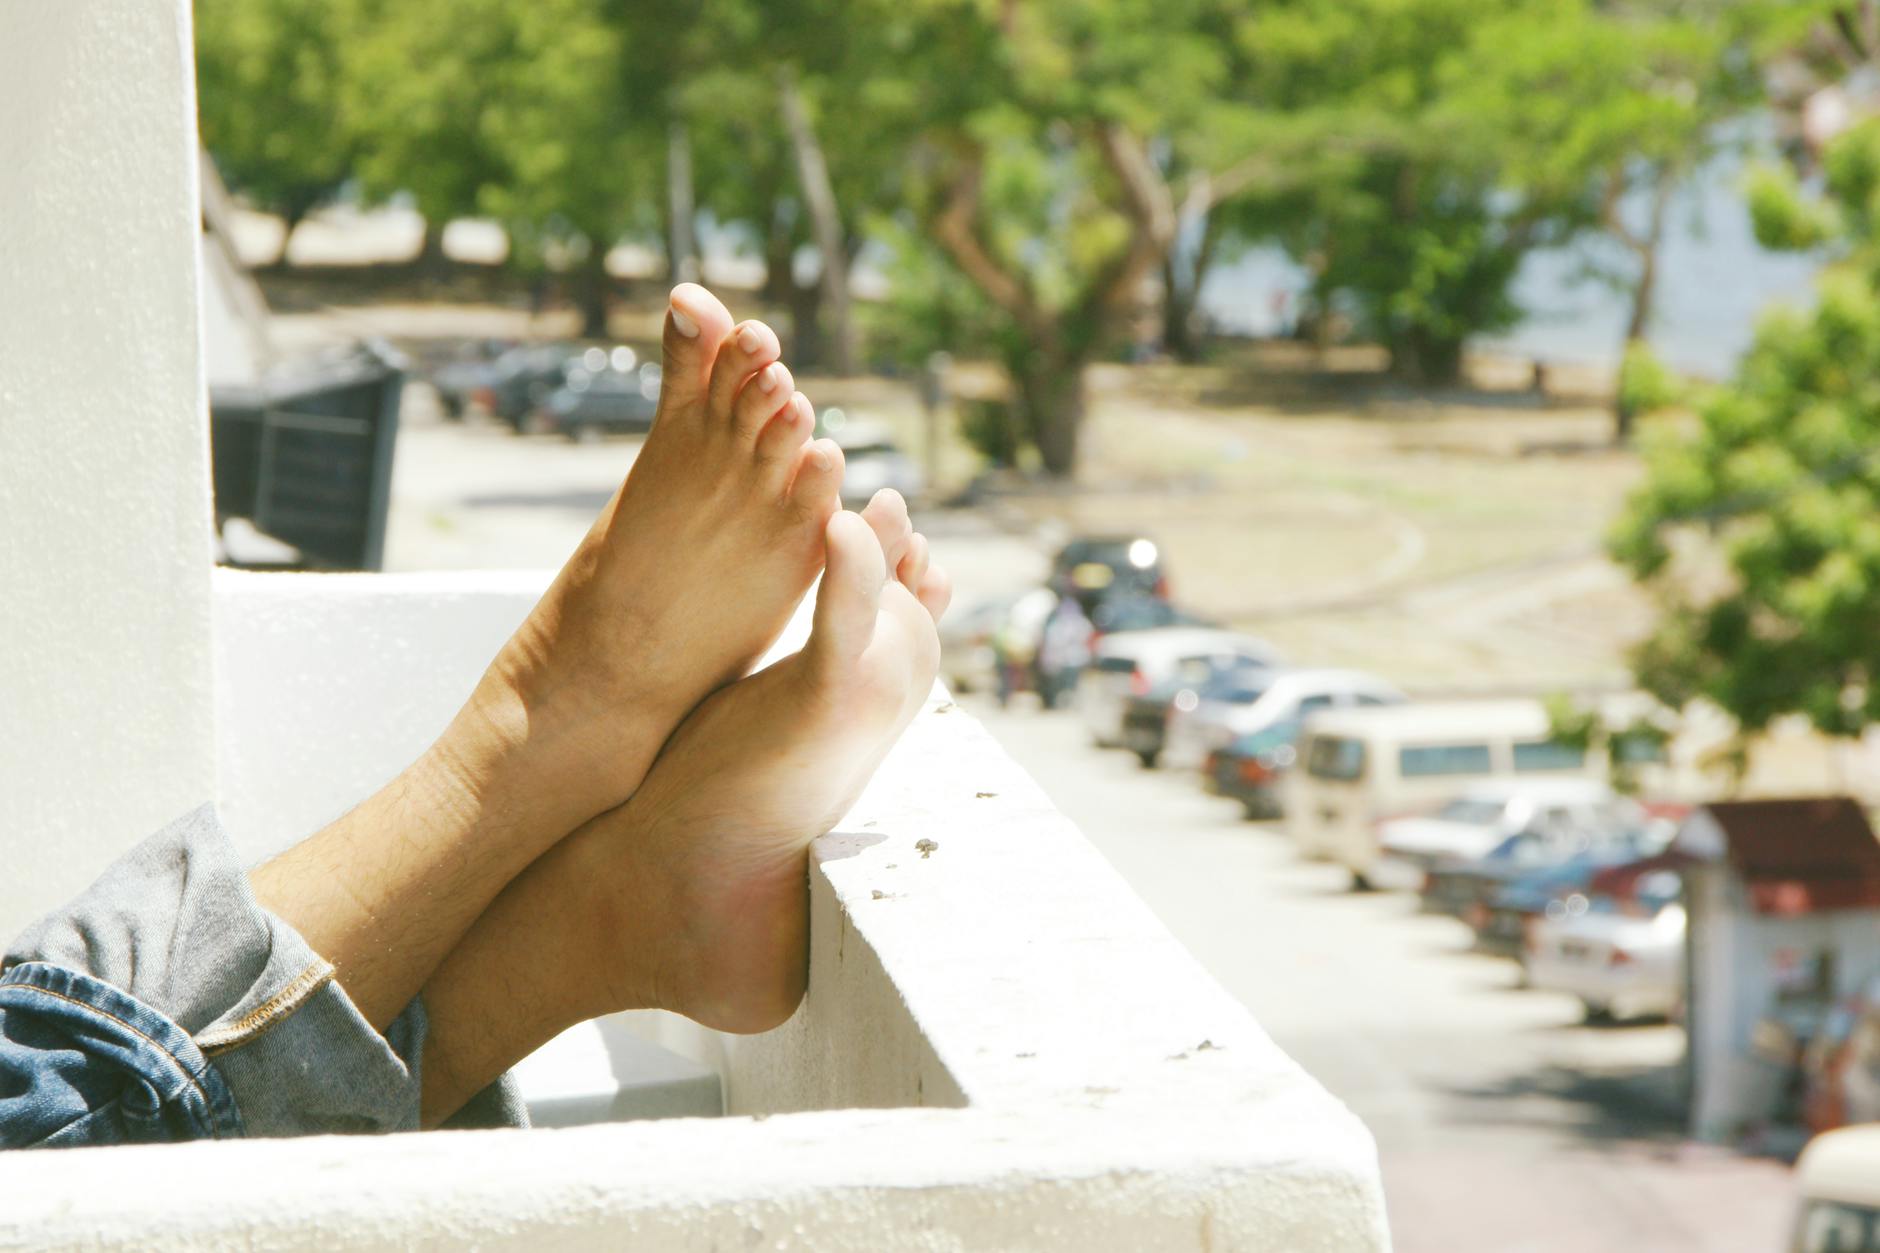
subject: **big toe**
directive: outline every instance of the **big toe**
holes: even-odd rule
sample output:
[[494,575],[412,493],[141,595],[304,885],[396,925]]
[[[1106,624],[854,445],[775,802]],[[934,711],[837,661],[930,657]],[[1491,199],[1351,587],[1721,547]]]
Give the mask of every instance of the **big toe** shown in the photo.
[[730,313],[719,299],[699,284],[683,283],[672,289],[663,334],[664,361],[661,384],[662,411],[673,404],[695,404],[704,397],[719,348],[733,326]]
[[825,528],[826,564],[815,607],[810,648],[823,662],[845,665],[858,658],[871,640],[888,570],[874,532],[857,513],[837,510]]

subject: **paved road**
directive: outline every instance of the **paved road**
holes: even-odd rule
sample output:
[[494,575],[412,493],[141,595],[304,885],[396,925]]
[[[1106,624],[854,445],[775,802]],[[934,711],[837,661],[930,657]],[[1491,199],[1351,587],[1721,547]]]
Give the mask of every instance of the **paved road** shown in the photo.
[[1516,988],[1514,964],[1469,953],[1467,929],[1454,920],[1418,914],[1407,894],[1351,895],[1337,870],[1299,861],[1278,826],[1244,822],[1235,804],[1205,795],[1188,777],[1138,770],[1129,754],[1091,748],[1076,716],[966,701],[1218,979],[1248,1006],[1277,1042],[1363,1118],[1379,1142],[1397,1247],[1404,1253],[1774,1250],[1781,1248],[1790,1192],[1786,1168],[1685,1144],[1679,1135],[1674,1076],[1682,1038],[1671,1025],[1587,1028],[1572,999]]

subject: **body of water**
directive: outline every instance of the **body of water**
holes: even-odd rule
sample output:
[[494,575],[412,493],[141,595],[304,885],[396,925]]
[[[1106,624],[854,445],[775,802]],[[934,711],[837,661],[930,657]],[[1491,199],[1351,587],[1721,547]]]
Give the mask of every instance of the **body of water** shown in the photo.
[[[1767,252],[1756,243],[1740,190],[1743,161],[1732,158],[1716,160],[1693,177],[1675,198],[1659,263],[1659,280],[1649,334],[1653,346],[1668,363],[1687,374],[1725,378],[1750,343],[1760,314],[1773,303],[1808,304],[1818,256]],[[1572,247],[1530,252],[1518,274],[1513,293],[1527,316],[1511,332],[1483,339],[1481,346],[1550,362],[1615,365],[1630,309],[1630,294],[1586,274],[1595,266],[1607,272],[1628,272],[1629,255],[1609,238],[1590,236]],[[1293,302],[1306,285],[1304,273],[1277,249],[1260,249],[1215,268],[1202,289],[1202,309],[1225,331],[1266,335],[1280,330],[1275,293],[1289,293]]]

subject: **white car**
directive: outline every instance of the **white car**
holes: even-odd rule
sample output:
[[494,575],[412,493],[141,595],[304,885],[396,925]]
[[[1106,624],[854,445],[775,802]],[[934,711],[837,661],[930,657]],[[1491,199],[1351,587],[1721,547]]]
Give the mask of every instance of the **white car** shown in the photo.
[[1796,1253],[1853,1253],[1880,1248],[1880,1125],[1841,1127],[1818,1136],[1809,1142],[1795,1166],[1799,1204],[1789,1249]]
[[1089,663],[1078,678],[1077,706],[1097,745],[1114,748],[1123,742],[1124,721],[1130,697],[1145,694],[1176,675],[1183,661],[1215,661],[1224,667],[1236,659],[1276,667],[1284,663],[1272,645],[1252,636],[1212,628],[1170,627],[1145,630],[1115,632],[1099,639]]
[[1378,846],[1385,857],[1426,869],[1447,858],[1470,859],[1481,857],[1515,833],[1529,830],[1546,834],[1627,829],[1647,826],[1649,816],[1634,802],[1618,795],[1603,780],[1569,779],[1484,780],[1468,787],[1429,815],[1394,818],[1378,824]]
[[1662,870],[1643,875],[1627,899],[1575,893],[1550,903],[1546,914],[1534,922],[1528,938],[1525,963],[1529,986],[1566,993],[1582,1000],[1589,1019],[1668,1015],[1677,1007],[1682,993],[1686,911],[1677,900],[1677,873]]
[[1319,709],[1405,704],[1407,697],[1397,688],[1374,676],[1350,670],[1300,668],[1275,671],[1267,685],[1223,685],[1212,692],[1206,689],[1178,694],[1172,707],[1160,762],[1167,769],[1201,769],[1210,753],[1227,747],[1240,737],[1253,734]]

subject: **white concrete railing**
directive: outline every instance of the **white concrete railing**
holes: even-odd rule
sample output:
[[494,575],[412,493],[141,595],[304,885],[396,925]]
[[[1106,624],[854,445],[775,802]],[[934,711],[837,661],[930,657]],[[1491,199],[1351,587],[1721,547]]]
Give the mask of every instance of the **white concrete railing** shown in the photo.
[[[1363,1126],[1276,1048],[1247,1013],[1213,982],[988,735],[937,691],[851,815],[813,850],[812,980],[806,1004],[786,1026],[760,1037],[725,1037],[667,1015],[630,1015],[636,1029],[721,1075],[728,1118],[622,1123],[560,1131],[489,1132],[9,1154],[0,1245],[184,1246],[330,1250],[387,1246],[576,1247],[632,1238],[635,1248],[968,1249],[1374,1249],[1388,1244],[1374,1148]],[[429,739],[541,585],[537,576],[317,576],[217,574],[215,603],[222,807],[248,852],[258,857],[338,812]]]

